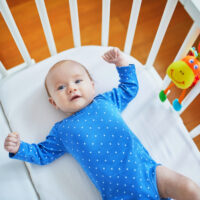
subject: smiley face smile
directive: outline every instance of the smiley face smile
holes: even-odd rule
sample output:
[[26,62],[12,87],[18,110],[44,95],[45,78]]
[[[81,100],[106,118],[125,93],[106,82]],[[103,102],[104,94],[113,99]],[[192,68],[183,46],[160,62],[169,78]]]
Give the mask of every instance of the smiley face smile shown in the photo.
[[172,69],[171,68],[171,73],[172,81],[173,79],[176,83],[180,84],[184,84],[186,82],[182,81],[181,82],[176,80],[173,76],[173,74],[174,70]]

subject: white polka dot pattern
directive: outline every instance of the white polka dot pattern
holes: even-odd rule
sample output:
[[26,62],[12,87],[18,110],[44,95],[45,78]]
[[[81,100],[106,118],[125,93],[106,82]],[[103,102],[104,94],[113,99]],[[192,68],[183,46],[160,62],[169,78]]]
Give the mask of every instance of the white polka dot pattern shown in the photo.
[[119,87],[94,98],[93,102],[86,107],[69,117],[60,122],[56,123],[46,140],[38,145],[34,144],[30,145],[24,142],[21,143],[19,152],[15,155],[10,154],[11,157],[38,164],[47,164],[51,162],[62,155],[66,152],[70,153],[78,161],[90,178],[100,192],[104,200],[115,200],[139,199],[143,200],[148,199],[160,199],[157,191],[155,170],[157,165],[153,160],[135,135],[131,131],[121,117],[121,113],[127,105],[135,96],[138,90],[138,84],[134,65],[117,68],[120,78],[120,82]]

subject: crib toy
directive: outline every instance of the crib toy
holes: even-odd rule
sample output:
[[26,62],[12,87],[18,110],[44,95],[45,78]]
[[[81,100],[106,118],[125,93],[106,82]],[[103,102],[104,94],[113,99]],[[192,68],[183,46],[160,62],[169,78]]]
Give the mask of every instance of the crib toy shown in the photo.
[[[159,95],[161,101],[163,102],[166,100],[169,89],[175,85],[179,88],[183,89],[183,90],[179,98],[180,99],[175,99],[173,102],[173,106],[176,111],[180,111],[182,107],[182,105],[181,104],[184,98],[186,91],[187,88],[192,87],[197,84],[200,78],[200,53],[197,53],[197,52],[194,47],[192,48],[191,48],[187,56],[180,60],[172,63],[168,68],[167,70],[167,74],[172,81],[172,82],[166,89],[161,91]],[[200,42],[199,44],[198,51],[200,51]]]
[[[31,143],[37,143],[45,139],[54,123],[64,118],[64,114],[55,109],[49,104],[44,85],[44,78],[50,67],[57,62],[64,59],[70,59],[75,60],[86,66],[95,81],[96,94],[107,91],[118,85],[119,78],[117,73],[115,67],[105,62],[101,57],[110,47],[108,46],[110,11],[111,0],[102,0],[102,19],[101,42],[101,46],[82,46],[81,43],[78,12],[78,5],[77,0],[69,0],[69,4],[73,37],[74,48],[66,50],[60,53],[57,52],[44,0],[35,0],[36,5],[42,25],[51,56],[37,63],[31,58],[6,1],[7,0],[0,0],[0,11],[25,62],[7,71],[2,62],[0,62],[0,162],[0,200],[28,200],[81,200],[100,200],[101,198],[99,193],[80,166],[73,157],[69,155],[65,155],[49,165],[44,166],[40,166],[16,160],[12,160],[8,158],[8,154],[3,148],[3,143],[6,136],[13,131],[19,132],[22,140]],[[193,87],[181,103],[182,106],[181,111],[176,112],[167,98],[163,104],[158,98],[159,92],[168,86],[171,80],[167,75],[163,80],[153,65],[177,4],[179,1],[194,22],[179,50],[174,62],[178,61],[185,56],[199,35],[200,33],[200,7],[199,0],[167,0],[167,1],[153,44],[145,64],[141,64],[137,59],[130,55],[141,5],[143,0],[133,0],[124,49],[124,54],[130,62],[135,64],[140,88],[136,98],[131,102],[122,114],[124,119],[149,152],[154,160],[190,178],[200,185],[200,153],[193,140],[200,132],[200,124],[190,132],[186,129],[180,115],[192,102],[200,94],[200,81]]]

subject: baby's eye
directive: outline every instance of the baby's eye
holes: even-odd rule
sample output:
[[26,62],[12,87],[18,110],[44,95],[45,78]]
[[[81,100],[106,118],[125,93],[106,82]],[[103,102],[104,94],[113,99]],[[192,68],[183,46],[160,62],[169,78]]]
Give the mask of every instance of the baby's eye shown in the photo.
[[196,63],[194,66],[194,69],[198,69],[198,65]]
[[82,80],[79,79],[74,82],[76,83],[80,83]]
[[190,59],[189,62],[190,63],[192,64],[193,62],[194,64],[194,60],[192,59]]
[[58,87],[58,90],[61,90],[65,88],[65,87],[66,86],[62,85]]

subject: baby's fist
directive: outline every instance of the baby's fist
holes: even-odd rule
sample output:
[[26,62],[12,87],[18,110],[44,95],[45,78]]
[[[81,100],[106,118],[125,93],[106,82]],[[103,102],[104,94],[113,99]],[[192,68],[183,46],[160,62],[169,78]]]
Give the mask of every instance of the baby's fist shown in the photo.
[[124,58],[124,56],[120,50],[118,48],[114,47],[114,48],[105,53],[102,57],[103,59],[109,63],[111,63],[115,64],[115,65],[120,67],[123,66],[127,66],[129,65],[128,61]]
[[11,153],[17,154],[16,153],[18,152],[20,145],[20,137],[18,133],[14,132],[11,133],[7,136],[5,140],[4,145],[5,150]]

